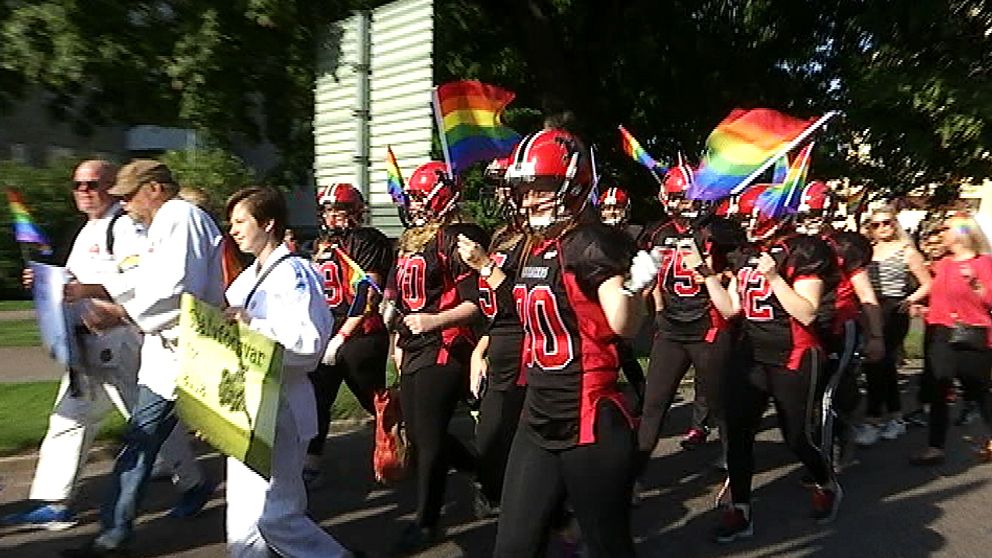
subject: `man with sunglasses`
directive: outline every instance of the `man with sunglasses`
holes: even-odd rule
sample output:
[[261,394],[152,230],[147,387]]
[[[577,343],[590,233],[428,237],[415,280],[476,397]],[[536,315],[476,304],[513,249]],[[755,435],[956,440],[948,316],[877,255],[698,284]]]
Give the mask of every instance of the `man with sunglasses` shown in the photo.
[[[186,292],[218,307],[224,302],[221,255],[222,236],[210,215],[178,197],[179,187],[166,165],[150,159],[138,159],[121,168],[108,194],[120,197],[128,215],[148,228],[146,247],[127,289],[106,288],[113,301],[102,297],[91,299],[82,319],[90,330],[104,332],[126,322],[134,323],[143,335],[136,402],[128,424],[124,446],[118,455],[110,481],[110,493],[102,508],[102,532],[84,547],[63,551],[63,556],[86,557],[125,555],[144,488],[160,449],[174,456],[188,453],[185,437],[172,447],[168,445],[178,438],[169,435],[175,431],[181,433],[174,410],[176,381],[179,370],[178,329],[181,295]],[[184,495],[184,502],[201,506],[214,490],[215,484],[202,479]]]
[[[72,332],[76,336],[79,348],[79,361],[69,368],[63,376],[45,437],[39,450],[39,458],[28,499],[38,504],[27,511],[2,518],[1,524],[56,530],[69,528],[77,523],[71,507],[77,480],[91,445],[103,419],[116,407],[124,417],[129,417],[137,396],[137,373],[142,334],[133,326],[124,323],[95,335],[78,318]],[[108,191],[114,183],[117,167],[104,160],[86,160],[76,167],[71,185],[76,208],[88,218],[73,242],[65,267],[74,279],[66,288],[65,296],[70,312],[78,314],[89,302],[89,295],[105,296],[106,291],[123,291],[145,245],[144,230],[124,213],[119,202]],[[23,274],[24,287],[30,289],[35,278],[29,267]],[[190,477],[180,466],[175,480],[181,487]],[[83,284],[92,285],[88,293]]]

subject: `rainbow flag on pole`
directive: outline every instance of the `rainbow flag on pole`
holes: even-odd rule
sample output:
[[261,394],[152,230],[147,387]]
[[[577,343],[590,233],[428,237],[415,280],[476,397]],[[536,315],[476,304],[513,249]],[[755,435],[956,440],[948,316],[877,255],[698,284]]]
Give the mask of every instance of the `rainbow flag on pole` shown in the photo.
[[762,215],[772,218],[780,218],[795,212],[798,208],[809,167],[813,142],[809,142],[797,155],[789,167],[784,180],[780,182],[772,184],[761,193],[756,202],[757,209]]
[[701,165],[694,178],[693,184],[688,193],[690,198],[701,200],[718,200],[731,195],[738,195],[761,174],[837,113],[830,112],[817,119],[798,119],[770,109],[735,109],[716,127],[707,139],[707,149]]
[[405,206],[406,196],[404,192],[404,184],[402,176],[394,154],[391,149],[391,146],[387,146],[386,160],[387,182],[387,190],[396,205]]
[[622,138],[622,150],[628,155],[643,166],[652,171],[659,170],[663,173],[665,170],[658,162],[647,153],[636,139],[620,124],[618,127]]
[[502,124],[500,117],[504,109],[516,97],[513,92],[474,80],[464,80],[444,84],[434,89],[434,111],[446,160],[453,176],[477,161],[487,161],[508,155],[520,140],[520,135]]
[[370,310],[370,302],[367,289],[360,289],[363,283],[381,295],[382,291],[369,275],[336,244],[333,248],[340,261],[345,264],[342,268],[343,282],[348,285],[353,299],[348,313],[349,317],[362,315]]
[[32,244],[38,245],[42,254],[47,255],[51,254],[50,244],[46,236],[42,233],[40,229],[34,222],[21,197],[20,193],[11,188],[7,188],[6,193],[12,217],[12,223],[14,230],[15,241],[19,243]]

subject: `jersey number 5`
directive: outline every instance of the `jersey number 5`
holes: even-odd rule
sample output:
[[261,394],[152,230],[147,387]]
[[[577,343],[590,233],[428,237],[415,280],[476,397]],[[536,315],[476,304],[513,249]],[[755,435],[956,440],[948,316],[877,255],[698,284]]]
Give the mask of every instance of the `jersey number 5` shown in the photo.
[[738,290],[741,301],[741,305],[746,319],[754,321],[771,321],[774,317],[774,309],[767,301],[772,293],[771,284],[766,280],[765,276],[753,268],[746,267],[738,270]]
[[[497,312],[497,308],[495,294],[485,279],[480,276],[479,280],[480,308],[483,314],[489,319],[494,318]],[[499,252],[491,255],[490,258],[494,266],[501,268],[505,262],[507,257],[505,253]]]
[[402,298],[409,311],[416,312],[422,310],[426,305],[427,300],[426,289],[426,261],[423,256],[417,255],[407,259],[402,263],[397,277]]
[[532,366],[536,363],[542,370],[555,371],[563,369],[572,361],[574,354],[572,337],[566,328],[560,313],[556,296],[548,286],[537,286],[529,290],[524,285],[516,285],[513,290],[519,316],[525,331],[523,362],[524,366]]
[[686,266],[681,251],[677,249],[669,248],[662,248],[662,265],[659,280],[664,291],[669,273],[671,273],[672,280],[672,289],[675,294],[682,297],[693,297],[700,293],[700,286],[695,280],[695,276],[692,270]]

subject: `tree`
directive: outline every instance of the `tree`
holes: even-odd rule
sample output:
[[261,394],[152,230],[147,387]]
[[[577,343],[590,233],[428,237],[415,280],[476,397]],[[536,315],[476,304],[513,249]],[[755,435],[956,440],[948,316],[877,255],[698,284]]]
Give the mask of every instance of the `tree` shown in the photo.
[[230,195],[239,190],[252,184],[255,180],[254,173],[236,156],[220,148],[207,148],[195,150],[169,151],[160,158],[170,169],[180,185],[201,188],[210,196],[211,209],[220,210]]

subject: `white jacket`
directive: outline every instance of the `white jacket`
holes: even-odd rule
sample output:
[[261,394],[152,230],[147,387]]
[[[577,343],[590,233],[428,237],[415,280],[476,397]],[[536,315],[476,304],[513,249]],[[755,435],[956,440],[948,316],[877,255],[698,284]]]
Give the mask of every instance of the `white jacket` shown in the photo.
[[[192,204],[180,199],[170,199],[157,211],[147,231],[147,247],[133,276],[133,289],[124,293],[117,293],[114,299],[124,307],[128,315],[146,335],[144,343],[175,344],[180,310],[180,298],[183,293],[189,293],[210,304],[221,306],[223,302],[223,284],[221,256],[221,233],[210,216]],[[150,362],[144,349],[138,382],[162,397],[173,400],[178,372],[177,358],[161,358]]]
[[[244,307],[251,317],[249,327],[284,346],[281,405],[293,415],[301,440],[308,440],[317,434],[317,419],[314,392],[308,374],[315,369],[321,358],[333,328],[333,318],[325,303],[321,280],[308,261],[295,257],[279,260],[290,253],[284,244],[280,244],[269,256],[261,270],[256,262],[247,267],[234,281],[227,290],[227,300],[232,307]],[[250,300],[246,300],[261,274],[272,268],[255,290]]]

